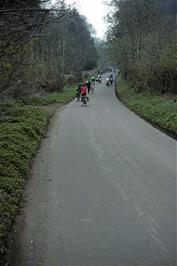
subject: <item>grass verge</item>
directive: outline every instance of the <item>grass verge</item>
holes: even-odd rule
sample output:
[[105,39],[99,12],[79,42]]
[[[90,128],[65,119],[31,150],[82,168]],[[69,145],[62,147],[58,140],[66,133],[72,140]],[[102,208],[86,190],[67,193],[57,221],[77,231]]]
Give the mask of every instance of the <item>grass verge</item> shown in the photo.
[[38,105],[36,106],[46,105],[54,103],[58,103],[65,104],[69,102],[75,97],[76,93],[76,86],[71,86],[73,87],[65,88],[62,92],[58,93],[54,93],[44,96],[36,97],[26,98],[22,100],[23,103],[29,105]]
[[[25,182],[29,173],[32,160],[39,146],[40,141],[47,126],[49,119],[49,113],[46,111],[28,106],[21,102],[6,102],[4,103],[0,102],[0,111],[1,115],[0,120],[0,265],[6,265],[6,261],[8,260],[9,246],[11,235],[12,226],[16,215],[18,212]],[[29,99],[28,105],[41,105],[53,103],[60,103],[64,104],[72,100],[75,94],[75,90],[74,86],[71,90],[65,89],[63,93],[53,94],[47,96]]]
[[31,108],[18,103],[1,104],[1,110],[4,109],[3,115],[3,119],[0,120],[0,265],[4,265],[4,260],[7,254],[11,228],[16,214],[17,214],[19,205],[23,190],[24,184],[30,168],[30,164],[39,144],[40,140],[48,121],[49,116],[47,112]]
[[137,93],[135,89],[130,82],[126,81],[120,76],[117,80],[116,89],[116,93],[119,98],[133,111],[143,118],[150,122],[154,125],[164,130],[172,136],[176,138],[177,136],[177,102],[174,101],[174,97],[166,96],[159,96],[149,95],[142,93]]

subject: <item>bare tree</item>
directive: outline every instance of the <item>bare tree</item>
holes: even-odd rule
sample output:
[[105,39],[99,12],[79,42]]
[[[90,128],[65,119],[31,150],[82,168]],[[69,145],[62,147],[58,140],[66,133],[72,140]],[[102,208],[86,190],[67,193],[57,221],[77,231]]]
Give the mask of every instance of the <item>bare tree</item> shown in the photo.
[[49,5],[45,5],[50,1],[41,1],[37,0],[29,1],[20,1],[21,0],[11,1],[0,1],[0,91],[1,95],[5,94],[12,94],[12,96],[19,96],[12,93],[16,91],[16,87],[20,88],[25,88],[28,83],[27,80],[27,75],[28,69],[32,63],[31,58],[32,46],[36,36],[41,34],[44,28],[48,24],[52,23],[56,23],[60,20],[68,13],[69,7],[61,10],[59,15],[56,16],[56,12],[60,11],[56,7],[47,8]]

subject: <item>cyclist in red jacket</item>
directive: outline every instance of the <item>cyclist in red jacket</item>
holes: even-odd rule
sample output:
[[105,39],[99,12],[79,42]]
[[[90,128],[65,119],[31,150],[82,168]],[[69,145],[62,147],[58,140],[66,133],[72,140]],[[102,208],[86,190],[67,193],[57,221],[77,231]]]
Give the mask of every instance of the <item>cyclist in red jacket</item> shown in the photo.
[[86,96],[87,92],[87,88],[86,84],[83,84],[80,88],[81,94],[82,96]]
[[87,96],[87,88],[86,84],[83,84],[80,89],[81,93],[81,97],[83,98],[81,98],[83,105],[87,106],[87,101],[88,103],[89,99]]

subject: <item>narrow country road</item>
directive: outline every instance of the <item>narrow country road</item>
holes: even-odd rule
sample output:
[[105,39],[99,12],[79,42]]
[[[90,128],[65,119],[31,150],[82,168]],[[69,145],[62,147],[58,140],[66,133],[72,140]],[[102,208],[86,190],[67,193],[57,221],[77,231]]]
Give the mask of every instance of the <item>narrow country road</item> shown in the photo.
[[62,110],[58,111],[52,123],[48,134],[34,163],[31,180],[27,184],[24,207],[18,220],[16,241],[11,266],[176,266],[176,142],[153,127],[138,117],[117,100],[113,88],[98,84],[94,95],[90,95],[90,102],[87,108],[82,107],[75,100]]

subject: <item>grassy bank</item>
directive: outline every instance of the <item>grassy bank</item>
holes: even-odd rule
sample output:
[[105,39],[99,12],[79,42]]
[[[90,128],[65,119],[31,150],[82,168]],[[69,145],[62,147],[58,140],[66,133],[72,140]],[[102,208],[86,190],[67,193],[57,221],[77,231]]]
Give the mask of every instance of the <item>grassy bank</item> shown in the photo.
[[31,105],[36,105],[38,106],[45,105],[53,103],[58,103],[65,104],[69,102],[75,97],[76,93],[76,86],[71,86],[73,87],[66,88],[60,93],[53,93],[45,96],[37,97],[26,98],[22,100],[24,104]]
[[[49,112],[28,106],[21,102],[0,102],[0,115],[1,113],[0,122],[0,265],[5,265],[5,259],[7,256],[9,244],[8,245],[11,234],[12,225],[19,208],[25,182],[29,173],[32,160],[38,147],[49,120]],[[63,104],[68,102],[73,99],[75,92],[75,88],[67,89],[62,93],[52,94],[47,96],[34,98],[26,100],[26,103],[33,105],[41,105],[53,103],[59,103]]]
[[166,96],[148,95],[145,93],[138,93],[136,92],[136,88],[134,88],[130,82],[123,80],[123,78],[119,77],[117,81],[116,90],[116,92],[119,98],[132,110],[145,119],[162,128],[173,134],[175,136],[177,136],[177,102],[176,102],[174,97]]

